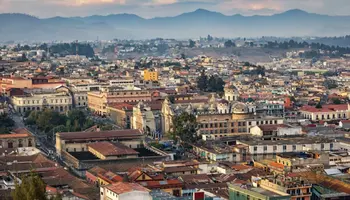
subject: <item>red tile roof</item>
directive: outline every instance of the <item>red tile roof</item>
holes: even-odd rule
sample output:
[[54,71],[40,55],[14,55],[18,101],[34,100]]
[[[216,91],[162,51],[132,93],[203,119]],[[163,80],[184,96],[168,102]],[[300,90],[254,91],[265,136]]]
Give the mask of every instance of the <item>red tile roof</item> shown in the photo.
[[282,124],[275,124],[273,125],[259,125],[259,128],[263,131],[274,131],[278,129],[278,128],[282,128],[289,127],[288,125]]
[[101,154],[105,156],[110,156],[127,155],[136,155],[140,153],[126,146],[119,143],[103,142],[96,142],[98,143],[94,143],[88,144],[88,147],[93,149]]
[[333,104],[330,104],[326,105],[322,105],[322,108],[315,108],[317,107],[307,105],[302,107],[300,110],[302,111],[311,112],[328,112],[341,111],[348,110],[348,105],[346,104],[338,104],[340,105]]
[[107,189],[119,195],[122,194],[130,192],[135,191],[149,192],[150,191],[146,188],[138,184],[134,183],[127,183],[119,182],[109,185],[105,186]]
[[109,131],[89,132],[64,132],[58,133],[58,134],[62,140],[90,140],[97,139],[95,140],[110,138],[129,138],[140,137],[143,135],[140,130],[136,129],[128,129],[126,130],[115,130]]

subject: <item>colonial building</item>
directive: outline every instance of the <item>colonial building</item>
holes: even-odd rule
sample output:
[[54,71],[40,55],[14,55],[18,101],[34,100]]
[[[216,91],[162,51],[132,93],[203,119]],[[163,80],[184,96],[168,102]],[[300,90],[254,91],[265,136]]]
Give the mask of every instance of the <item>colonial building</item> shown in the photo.
[[340,120],[349,119],[350,117],[350,104],[343,104],[337,105],[333,104],[330,104],[326,105],[322,105],[322,108],[318,108],[311,106],[303,106],[300,110],[301,113],[304,118],[313,121],[318,121],[322,120],[323,121]]
[[161,128],[161,112],[160,114],[161,106],[161,102],[140,102],[133,107],[132,128],[137,129],[143,130],[146,134],[149,134],[155,136],[160,132]]
[[[176,101],[173,105],[167,100],[164,101],[162,107],[162,128],[163,134],[172,130],[172,117],[179,114],[182,112],[188,112],[195,115],[199,124],[199,134],[201,134],[204,140],[216,139],[227,136],[231,136],[245,134],[249,134],[251,128],[257,125],[268,124],[283,124],[283,117],[278,117],[266,116],[256,112],[256,106],[252,103],[245,103],[234,101],[229,102],[228,100],[222,99],[217,99],[213,94],[210,99],[200,99],[188,100],[189,103],[185,104],[181,104]],[[228,99],[233,99],[229,94],[225,94]]]
[[102,115],[107,115],[107,106],[110,104],[114,103],[131,102],[150,101],[152,100],[152,96],[150,91],[146,90],[125,90],[121,88],[109,88],[109,89],[105,91],[93,92],[88,92],[88,102],[89,108],[95,112],[96,113]]
[[118,141],[128,147],[133,148],[137,148],[143,145],[142,141],[143,135],[140,130],[135,130],[131,129],[129,130],[116,130],[110,131],[88,132],[65,132],[56,134],[56,150],[58,155],[61,155],[62,151],[71,152],[81,152],[88,151],[89,143],[93,142],[110,141]]
[[23,128],[19,129],[17,129],[10,134],[0,134],[0,148],[11,148],[30,147],[35,147],[36,143],[35,142],[35,138],[27,129]]
[[65,112],[70,110],[74,107],[72,95],[66,90],[59,88],[61,89],[52,90],[34,91],[31,93],[27,93],[23,95],[13,96],[11,97],[11,101],[13,105],[15,110],[20,113],[24,113],[27,111],[36,110],[38,111],[46,109],[50,109],[61,112]]

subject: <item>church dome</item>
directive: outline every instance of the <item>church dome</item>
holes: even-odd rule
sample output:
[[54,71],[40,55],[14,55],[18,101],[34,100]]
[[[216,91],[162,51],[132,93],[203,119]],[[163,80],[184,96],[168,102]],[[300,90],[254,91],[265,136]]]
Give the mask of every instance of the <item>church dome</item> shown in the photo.
[[248,109],[247,105],[246,105],[243,103],[237,103],[231,106],[233,107],[231,109],[233,113],[238,114],[244,114],[248,113]]

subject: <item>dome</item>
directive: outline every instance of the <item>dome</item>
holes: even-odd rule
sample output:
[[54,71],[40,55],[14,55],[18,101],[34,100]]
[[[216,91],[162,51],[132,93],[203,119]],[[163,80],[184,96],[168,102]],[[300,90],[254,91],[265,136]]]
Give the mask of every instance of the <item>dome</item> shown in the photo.
[[248,113],[248,107],[243,103],[237,103],[233,105],[231,110],[232,110],[233,113],[238,114],[243,114]]

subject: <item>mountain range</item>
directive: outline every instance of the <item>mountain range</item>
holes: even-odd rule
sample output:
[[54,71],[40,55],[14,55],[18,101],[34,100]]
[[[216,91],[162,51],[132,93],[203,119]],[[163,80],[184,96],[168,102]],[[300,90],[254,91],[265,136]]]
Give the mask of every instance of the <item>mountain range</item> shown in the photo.
[[282,37],[301,36],[338,36],[350,34],[350,16],[333,16],[310,13],[297,9],[291,10],[278,14],[267,16],[243,16],[238,14],[229,16],[218,12],[214,12],[202,9],[197,10],[172,17],[159,17],[150,19],[146,19],[133,14],[116,14],[104,16],[100,15],[96,15],[84,17],[57,17],[41,19],[36,17],[24,14],[0,14],[0,41],[52,41],[57,40],[61,41],[84,40],[109,39],[143,39],[159,37],[181,39],[196,38],[210,34],[217,37],[225,37],[229,38],[238,37],[249,37],[272,36]]

